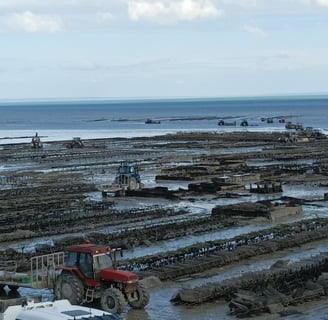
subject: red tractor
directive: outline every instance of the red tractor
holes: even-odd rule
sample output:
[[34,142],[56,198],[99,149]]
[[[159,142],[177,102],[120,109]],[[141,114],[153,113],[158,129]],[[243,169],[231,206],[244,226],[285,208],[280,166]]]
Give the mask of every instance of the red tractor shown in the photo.
[[116,268],[116,253],[120,250],[106,247],[94,244],[86,243],[87,244],[76,245],[68,247],[67,257],[63,266],[59,266],[60,273],[56,280],[55,287],[55,294],[57,299],[67,299],[73,304],[80,304],[83,302],[92,302],[98,299],[103,310],[113,313],[123,313],[127,302],[133,308],[142,309],[149,303],[149,294],[146,289],[139,281],[138,276],[134,273],[127,271],[120,270]]

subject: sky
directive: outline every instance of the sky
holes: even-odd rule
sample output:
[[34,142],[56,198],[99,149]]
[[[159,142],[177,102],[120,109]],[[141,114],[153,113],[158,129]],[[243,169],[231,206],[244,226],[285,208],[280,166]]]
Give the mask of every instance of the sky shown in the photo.
[[328,0],[0,0],[0,100],[34,99],[135,98],[224,97],[321,94],[328,94]]

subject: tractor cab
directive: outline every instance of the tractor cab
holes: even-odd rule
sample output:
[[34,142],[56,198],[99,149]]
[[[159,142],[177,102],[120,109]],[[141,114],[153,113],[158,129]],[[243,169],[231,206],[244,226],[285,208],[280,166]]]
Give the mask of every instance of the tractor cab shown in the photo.
[[138,175],[138,168],[137,166],[132,164],[123,163],[119,166],[118,170],[118,174],[133,174]]
[[100,271],[104,269],[116,269],[116,253],[117,249],[112,250],[108,247],[106,247],[90,244],[84,244],[80,245],[72,246],[68,248],[67,256],[65,264],[66,267],[77,268],[78,272],[81,273],[81,277],[86,279],[98,280],[100,275]]

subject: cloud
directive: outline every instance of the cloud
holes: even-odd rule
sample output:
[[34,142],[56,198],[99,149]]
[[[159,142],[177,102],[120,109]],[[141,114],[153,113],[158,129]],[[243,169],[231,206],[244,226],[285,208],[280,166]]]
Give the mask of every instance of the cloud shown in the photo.
[[314,0],[315,4],[320,5],[318,6],[328,7],[328,0],[315,0],[315,2]]
[[245,26],[244,24],[244,30],[249,33],[258,37],[262,38],[267,37],[268,34],[265,31],[258,27],[253,25],[246,24]]
[[217,8],[210,0],[162,0],[158,1],[142,0],[130,0],[128,3],[128,11],[130,19],[134,21],[146,20],[161,23],[170,23],[178,21],[188,21],[205,18],[215,18],[222,15],[222,11]]
[[58,32],[63,30],[63,25],[62,21],[59,17],[48,15],[43,15],[35,14],[29,11],[26,11],[22,13],[14,13],[8,14],[2,17],[0,17],[0,21],[2,25],[12,30],[19,31],[23,31],[27,33],[39,33],[37,32],[46,33],[51,33]]

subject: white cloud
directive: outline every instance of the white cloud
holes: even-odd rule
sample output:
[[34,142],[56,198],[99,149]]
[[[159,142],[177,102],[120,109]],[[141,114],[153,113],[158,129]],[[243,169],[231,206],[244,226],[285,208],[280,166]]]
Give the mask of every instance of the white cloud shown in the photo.
[[262,38],[267,37],[267,33],[265,31],[258,27],[253,25],[246,24],[245,26],[244,24],[244,30],[249,33],[258,37]]
[[317,5],[321,6],[326,7],[328,7],[328,0],[316,0],[314,1]]
[[176,21],[189,21],[204,18],[215,18],[222,15],[222,11],[217,8],[210,0],[162,0],[158,1],[142,0],[130,0],[128,3],[128,11],[130,19],[134,21],[147,20],[162,23],[168,23]]
[[29,11],[26,11],[22,13],[14,13],[8,14],[2,17],[0,17],[0,21],[2,25],[12,30],[19,31],[23,31],[29,33],[35,33],[39,32],[46,33],[50,33],[62,31],[63,27],[62,21],[59,17],[48,15],[43,15],[35,14]]

